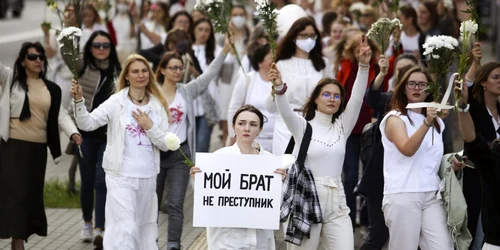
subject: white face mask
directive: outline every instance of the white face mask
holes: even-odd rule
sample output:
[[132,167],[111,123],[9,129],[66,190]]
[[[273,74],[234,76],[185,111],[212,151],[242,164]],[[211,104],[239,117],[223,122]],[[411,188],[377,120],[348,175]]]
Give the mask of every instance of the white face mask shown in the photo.
[[236,26],[236,28],[240,29],[245,25],[246,21],[245,17],[241,16],[235,16],[231,18],[231,22]]
[[317,41],[311,38],[307,38],[309,39],[301,40],[297,39],[296,41],[296,45],[297,47],[305,52],[309,53],[315,46]]
[[117,8],[118,13],[124,13],[128,12],[128,5],[124,4],[119,4],[118,3]]

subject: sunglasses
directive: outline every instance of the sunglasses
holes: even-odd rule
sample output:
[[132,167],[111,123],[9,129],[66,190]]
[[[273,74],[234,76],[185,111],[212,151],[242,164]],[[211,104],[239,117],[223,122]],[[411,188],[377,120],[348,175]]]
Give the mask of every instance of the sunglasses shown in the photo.
[[29,61],[37,61],[35,60],[40,59],[40,61],[45,61],[45,56],[37,54],[27,54],[26,57]]
[[98,49],[100,49],[102,47],[104,49],[109,49],[111,47],[111,43],[107,42],[101,43],[94,42],[93,44],[92,42],[92,47]]

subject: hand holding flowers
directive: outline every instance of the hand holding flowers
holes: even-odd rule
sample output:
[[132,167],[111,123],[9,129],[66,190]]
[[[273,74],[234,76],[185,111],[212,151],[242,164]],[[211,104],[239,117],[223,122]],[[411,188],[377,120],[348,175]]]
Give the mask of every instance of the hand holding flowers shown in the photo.
[[[214,28],[215,32],[227,34],[228,38],[232,38],[232,34],[230,29],[230,21],[229,17],[232,9],[232,4],[231,0],[199,0],[194,7],[195,9],[200,11],[211,21]],[[234,44],[231,44],[235,53],[234,54],[240,66],[243,67],[241,61]]]
[[181,143],[179,137],[173,133],[170,133],[169,131],[165,137],[165,142],[167,147],[170,151],[174,151],[179,150],[185,159],[184,162],[187,166],[191,168],[191,167],[195,166],[193,162],[187,157],[180,147],[181,147]]
[[375,41],[379,46],[383,54],[387,50],[390,41],[390,37],[397,28],[401,29],[402,25],[400,21],[396,18],[391,20],[387,18],[381,18],[373,24],[371,28],[366,35]]

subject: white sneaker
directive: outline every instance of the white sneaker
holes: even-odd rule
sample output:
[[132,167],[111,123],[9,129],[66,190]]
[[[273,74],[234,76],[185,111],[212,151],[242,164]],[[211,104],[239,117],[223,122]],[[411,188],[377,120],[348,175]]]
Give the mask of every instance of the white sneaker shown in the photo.
[[81,230],[80,239],[82,242],[87,243],[91,243],[93,239],[93,228],[91,224],[84,224]]

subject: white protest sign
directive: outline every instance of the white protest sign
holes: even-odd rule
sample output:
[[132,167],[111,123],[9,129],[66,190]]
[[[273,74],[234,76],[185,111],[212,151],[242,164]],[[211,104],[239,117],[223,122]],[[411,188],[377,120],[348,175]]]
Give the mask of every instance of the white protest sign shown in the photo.
[[193,227],[219,227],[242,228],[269,229],[278,230],[281,200],[282,176],[273,172],[282,166],[282,160],[281,156],[265,155],[260,155],[196,153],[196,164],[203,172],[195,174],[194,191]]
[[458,73],[454,73],[450,78],[448,84],[447,89],[445,93],[441,102],[442,103],[430,103],[426,102],[410,103],[406,106],[407,109],[418,108],[423,108],[432,107],[437,108],[437,111],[441,111],[443,109],[452,109],[455,107],[452,105],[447,105],[447,101],[448,101],[454,85],[454,81],[458,75]]

